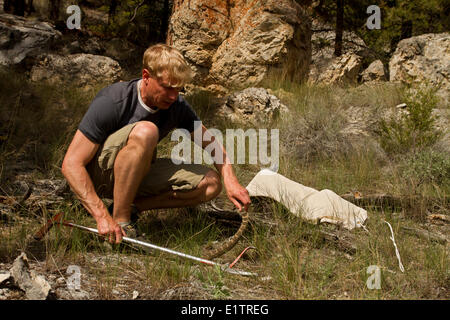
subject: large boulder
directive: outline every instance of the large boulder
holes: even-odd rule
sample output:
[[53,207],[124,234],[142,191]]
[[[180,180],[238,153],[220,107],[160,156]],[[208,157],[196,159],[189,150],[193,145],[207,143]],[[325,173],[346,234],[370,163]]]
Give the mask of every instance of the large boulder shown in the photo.
[[400,41],[389,63],[390,75],[390,81],[397,81],[410,84],[428,84],[438,89],[437,94],[442,99],[443,103],[448,105],[450,97],[450,32],[438,34],[426,34],[406,39]]
[[332,26],[319,20],[313,20],[312,25],[312,35],[311,39],[312,47],[312,54],[311,63],[308,81],[312,83],[323,83],[327,84],[338,83],[356,83],[362,66],[362,58],[368,55],[367,47],[362,39],[352,32],[346,31],[343,32],[342,50],[343,54],[339,57],[334,56],[334,47],[336,34],[334,26]]
[[380,81],[386,81],[387,79],[384,66],[381,60],[374,60],[361,74],[361,82]]
[[297,81],[306,79],[309,69],[311,49],[310,44],[310,23],[302,8],[293,0],[269,0],[265,1],[245,0],[228,1],[224,0],[176,0],[170,22],[168,38],[168,43],[181,50],[195,72],[194,82],[203,86],[214,85],[220,85],[226,88],[241,89],[250,86],[258,85],[274,71],[286,78]]
[[61,33],[54,29],[52,25],[46,22],[41,22],[25,19],[25,18],[9,14],[0,14],[0,64],[5,65],[12,65],[20,63],[28,56],[35,56],[44,52],[58,39],[61,37]]
[[358,76],[362,66],[362,57],[353,53],[345,53],[338,57],[334,57],[328,64],[321,73],[317,75],[316,82],[326,84],[343,84],[345,83],[356,84],[358,80]]
[[250,123],[257,124],[263,121],[268,121],[276,119],[279,115],[288,111],[288,108],[275,96],[269,93],[269,91],[263,88],[250,87],[238,92],[232,94],[226,98],[224,103],[218,108],[218,114],[235,122]]
[[83,87],[90,85],[101,83],[112,83],[118,81],[121,75],[121,68],[118,62],[108,57],[89,54],[75,54],[66,56],[62,56],[54,54],[45,54],[40,56],[36,64],[32,67],[30,75],[32,81],[47,81],[51,83],[60,83],[73,85]]
[[25,253],[23,251],[20,256],[16,258],[10,271],[10,275],[13,279],[14,284],[18,287],[25,292],[26,298],[30,300],[45,300],[48,296],[51,289],[50,285],[47,281],[44,276],[37,274],[34,270],[30,270],[28,259]]

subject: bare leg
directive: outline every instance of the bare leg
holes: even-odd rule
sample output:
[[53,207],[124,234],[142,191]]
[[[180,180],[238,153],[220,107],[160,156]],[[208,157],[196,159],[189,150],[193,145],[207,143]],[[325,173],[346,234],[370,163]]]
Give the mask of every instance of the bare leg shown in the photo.
[[114,190],[113,194],[114,200],[114,206],[113,219],[117,222],[126,222],[130,221],[131,211],[131,206],[136,195],[139,186],[145,174],[149,172],[153,153],[158,141],[159,133],[157,128],[153,123],[147,122],[139,122],[133,129],[130,134],[126,145],[117,155],[114,166]]
[[190,206],[194,206],[200,203],[208,201],[216,197],[221,191],[221,187],[222,187],[220,179],[218,175],[214,170],[210,170],[194,190],[185,192],[179,191],[170,191],[163,194],[151,197],[141,198],[137,198],[134,203],[140,211],[161,208],[174,208]]

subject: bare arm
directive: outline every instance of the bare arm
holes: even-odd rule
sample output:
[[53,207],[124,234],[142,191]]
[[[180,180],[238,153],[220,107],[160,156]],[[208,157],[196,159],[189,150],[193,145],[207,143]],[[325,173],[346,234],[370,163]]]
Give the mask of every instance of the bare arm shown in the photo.
[[[239,210],[240,212],[243,208],[246,212],[250,203],[250,198],[248,192],[239,182],[236,176],[232,167],[231,162],[228,157],[225,149],[223,145],[212,137],[212,139],[210,139],[208,131],[206,127],[202,124],[202,137],[204,137],[206,132],[207,139],[202,139],[202,148],[205,149],[211,142],[217,145],[216,149],[221,150],[221,154],[211,154],[214,160],[214,165],[220,174],[223,179],[224,184],[228,197]],[[194,142],[194,131],[191,134],[191,138]]]
[[97,223],[98,230],[101,235],[109,234],[111,242],[114,234],[117,242],[120,242],[124,233],[120,226],[113,220],[102,201],[96,193],[91,179],[85,167],[94,156],[100,145],[93,143],[78,129],[66,153],[62,166],[62,172],[69,184],[71,188],[88,212],[93,216]]

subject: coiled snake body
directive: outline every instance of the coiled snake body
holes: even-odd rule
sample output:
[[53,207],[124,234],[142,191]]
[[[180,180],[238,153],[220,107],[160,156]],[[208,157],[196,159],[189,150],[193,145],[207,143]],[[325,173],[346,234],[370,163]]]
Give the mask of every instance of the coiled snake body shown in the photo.
[[[227,239],[220,245],[216,248],[212,250],[207,251],[205,254],[205,258],[209,260],[216,258],[224,254],[233,248],[237,243],[243,234],[246,229],[248,225],[249,220],[249,216],[247,211],[241,210],[243,211],[239,213],[242,219],[241,223],[239,228],[233,236]],[[216,207],[214,202],[210,202],[215,211],[227,211],[225,210],[221,210]]]

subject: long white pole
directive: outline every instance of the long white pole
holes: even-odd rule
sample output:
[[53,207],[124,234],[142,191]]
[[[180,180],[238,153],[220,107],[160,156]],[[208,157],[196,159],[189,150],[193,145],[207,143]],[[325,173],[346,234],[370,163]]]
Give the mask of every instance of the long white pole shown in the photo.
[[[236,274],[246,276],[258,276],[257,273],[248,272],[229,268],[228,265],[221,264],[205,259],[197,257],[180,252],[166,248],[162,247],[135,239],[123,236],[123,241],[135,244],[149,248],[161,251],[179,256],[185,258],[200,262],[205,264],[215,266],[220,266],[221,270],[232,274]],[[88,231],[95,234],[99,235],[98,230],[93,228],[83,226],[68,222],[63,222],[63,224],[68,226],[77,228],[79,229]]]

